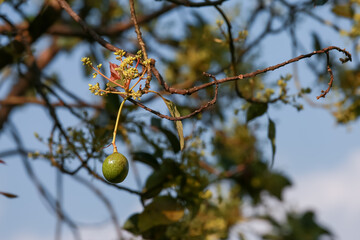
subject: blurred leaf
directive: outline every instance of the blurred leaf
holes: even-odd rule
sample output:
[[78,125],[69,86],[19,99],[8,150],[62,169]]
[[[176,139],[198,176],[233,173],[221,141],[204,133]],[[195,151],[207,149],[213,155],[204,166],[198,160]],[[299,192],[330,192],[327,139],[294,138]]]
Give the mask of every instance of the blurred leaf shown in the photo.
[[342,17],[351,18],[352,18],[354,14],[354,10],[352,9],[350,4],[341,4],[337,5],[334,5],[332,9],[332,12],[337,15]]
[[145,187],[143,190],[142,198],[147,199],[152,198],[156,196],[165,188],[172,184],[176,177],[182,174],[179,164],[171,159],[165,159],[161,165],[160,164],[160,169],[155,171],[147,178],[146,182]]
[[151,126],[154,126],[160,129],[161,127],[162,129],[161,120],[162,119],[152,117],[151,120]]
[[328,1],[329,0],[313,0],[314,6],[318,6],[326,4]]
[[263,184],[264,191],[265,190],[280,200],[282,200],[282,196],[283,192],[286,187],[291,186],[291,183],[289,179],[279,173],[271,173],[267,175],[265,175],[262,180]]
[[332,237],[332,233],[322,226],[315,221],[315,215],[312,211],[308,211],[303,213],[292,212],[288,212],[286,218],[284,222],[280,222],[276,220],[270,216],[266,216],[261,219],[268,221],[272,225],[273,229],[272,233],[262,235],[262,238],[266,240],[276,240],[280,239],[291,240],[309,240],[322,239],[323,234]]
[[214,139],[213,138],[214,151],[213,153],[217,155],[220,166],[225,170],[230,170],[235,168],[239,165],[245,162],[252,162],[258,159],[259,152],[255,144],[257,140],[252,132],[247,125],[239,123],[231,127],[231,131],[227,132],[220,130],[216,131]]
[[271,166],[273,165],[276,151],[276,146],[275,141],[276,131],[275,124],[269,117],[268,132],[268,138],[270,141],[272,149],[272,157]]
[[164,171],[160,170],[161,171],[156,171],[151,174],[147,179],[146,182],[145,187],[143,190],[142,199],[149,199],[154,197],[158,195],[163,189],[165,183],[167,179],[167,175]]
[[156,129],[162,132],[167,138],[171,145],[174,152],[175,153],[176,153],[180,151],[180,143],[178,139],[175,134],[171,131],[167,129],[162,127],[161,124],[161,120],[153,118],[151,121],[151,126]]
[[138,227],[139,215],[141,214],[136,213],[129,217],[128,219],[123,226],[123,230],[124,229],[134,234],[139,234],[141,233]]
[[105,101],[105,109],[111,114],[116,114],[120,105],[120,103],[119,96],[115,94],[109,94],[107,95],[102,97],[103,101]]
[[184,207],[175,199],[169,196],[161,196],[155,198],[150,204],[146,206],[143,212],[139,215],[138,222],[139,230],[142,232],[146,231],[156,226],[163,225],[167,225],[179,221],[184,215]]
[[0,195],[2,195],[8,198],[17,198],[18,196],[13,194],[4,192],[0,192]]
[[252,103],[248,109],[247,111],[246,122],[249,122],[254,119],[258,117],[263,115],[267,110],[268,106],[266,103]]
[[[183,150],[184,146],[184,145],[183,126],[181,121],[174,121],[179,137],[180,146],[180,150]],[[179,117],[181,116],[174,103],[164,98],[163,99],[168,108],[171,115],[171,116],[175,117]]]
[[6,164],[5,161],[1,160],[0,161],[1,164]]
[[160,166],[157,160],[153,155],[146,152],[138,151],[140,152],[135,152],[131,155],[133,155],[133,159],[134,161],[138,161],[148,165],[154,169],[159,169]]
[[77,46],[81,41],[81,39],[79,38],[75,38],[61,37],[59,36],[57,40],[57,46],[69,53],[73,50],[73,48]]
[[175,153],[179,152],[180,150],[181,149],[179,140],[175,134],[171,131],[164,128],[160,128],[160,131],[164,133],[169,141],[171,145],[174,152]]
[[[314,50],[320,50],[322,49],[320,40],[318,35],[314,32],[312,34],[313,42],[313,46]],[[322,57],[320,56],[316,55],[319,57]]]

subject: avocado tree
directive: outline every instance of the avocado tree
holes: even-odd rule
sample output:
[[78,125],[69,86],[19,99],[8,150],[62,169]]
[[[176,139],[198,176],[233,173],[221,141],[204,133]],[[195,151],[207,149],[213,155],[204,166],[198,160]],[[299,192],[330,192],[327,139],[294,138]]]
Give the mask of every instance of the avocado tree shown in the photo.
[[[298,27],[304,19],[309,19],[353,42],[353,54],[357,55],[360,17],[357,12],[359,1],[308,1],[266,0],[246,1],[216,0],[190,1],[186,0],[106,1],[81,0],[19,1],[2,2],[0,31],[1,35],[0,60],[2,84],[9,86],[0,100],[0,134],[7,132],[17,150],[1,149],[0,168],[6,168],[6,158],[13,155],[21,157],[28,175],[57,218],[56,239],[61,239],[61,226],[64,225],[72,231],[75,239],[81,239],[76,222],[66,210],[59,195],[52,195],[47,185],[38,178],[34,171],[34,160],[46,160],[50,167],[58,170],[57,187],[61,190],[61,178],[65,176],[89,189],[106,205],[118,239],[251,239],[241,228],[242,224],[255,221],[268,229],[256,234],[259,239],[303,240],[333,238],[331,231],[317,222],[313,211],[285,211],[281,219],[275,217],[267,206],[269,198],[283,205],[283,190],[292,185],[290,179],[272,167],[276,161],[276,123],[267,111],[274,106],[289,105],[300,111],[304,102],[319,106],[331,112],[338,123],[345,124],[356,121],[360,114],[359,77],[357,66],[349,65],[353,57],[347,50],[339,46],[326,45],[318,29],[314,29],[311,36],[312,46],[304,48]],[[20,134],[10,117],[18,107],[31,104],[42,106],[48,114],[51,125],[46,136],[35,133],[35,138],[45,146],[39,151],[26,148],[29,137]],[[283,34],[291,41],[294,57],[263,67],[261,45],[268,36]],[[100,190],[102,186],[110,186],[113,190],[135,195],[142,210],[134,213],[121,223],[113,208],[114,201]],[[84,73],[83,79],[70,80],[90,91],[86,94],[64,82],[61,73],[68,70],[59,66],[50,68],[62,54],[81,52],[83,58],[71,59],[71,64]],[[267,79],[266,75],[299,62],[308,62],[315,80],[313,87],[302,87],[302,80],[295,71],[279,75],[275,81]],[[344,28],[335,21],[331,22],[317,12],[325,8],[328,15],[347,22],[348,28]],[[137,187],[130,187],[127,183],[128,172],[135,176]],[[0,197],[16,198],[20,193],[0,192]],[[271,145],[270,155],[262,148],[264,139]],[[316,99],[312,99],[307,95],[319,87]],[[245,207],[262,210],[244,214]],[[297,89],[289,89],[288,83],[295,80]],[[266,135],[257,134],[258,129],[266,129]],[[67,115],[77,119],[69,123]],[[284,55],[281,48],[276,53]]]

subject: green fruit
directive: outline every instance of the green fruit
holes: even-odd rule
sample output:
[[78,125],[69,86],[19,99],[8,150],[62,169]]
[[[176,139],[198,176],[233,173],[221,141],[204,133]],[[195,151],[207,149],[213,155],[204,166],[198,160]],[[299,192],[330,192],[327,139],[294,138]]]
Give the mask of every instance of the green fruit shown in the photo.
[[102,168],[103,174],[106,180],[112,183],[119,183],[123,181],[126,177],[128,173],[129,168],[129,164],[127,158],[123,155],[121,153],[115,152],[113,153],[107,157],[103,163]]

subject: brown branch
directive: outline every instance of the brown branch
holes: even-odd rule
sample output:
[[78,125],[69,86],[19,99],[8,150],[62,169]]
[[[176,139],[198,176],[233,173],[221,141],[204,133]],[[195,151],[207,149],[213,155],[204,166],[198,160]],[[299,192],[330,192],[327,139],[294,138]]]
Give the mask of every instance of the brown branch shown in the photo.
[[[129,0],[130,10],[131,15],[131,19],[134,25],[137,36],[138,42],[141,48],[143,56],[143,59],[147,61],[148,57],[146,49],[146,45],[144,41],[143,40],[139,25],[137,19],[136,12],[135,14],[134,0]],[[145,89],[149,89],[150,87],[151,75],[152,74],[148,74],[145,84]],[[151,72],[150,65],[148,65],[146,66],[146,71],[149,73]]]
[[273,66],[268,67],[263,69],[257,70],[253,72],[225,78],[215,81],[207,83],[187,89],[178,89],[169,87],[160,74],[157,69],[153,65],[151,69],[152,72],[157,79],[160,85],[168,92],[172,94],[190,95],[198,91],[213,85],[216,84],[221,84],[227,82],[235,81],[247,78],[251,78],[264,73],[271,71],[273,71],[291,63],[293,63],[305,58],[309,58],[314,55],[319,54],[326,53],[332,50],[336,50],[345,54],[346,59],[342,61],[351,61],[352,59],[350,53],[344,49],[334,46],[330,46],[321,50],[311,52],[311,53],[299,56],[278,64]]
[[23,144],[21,140],[20,135],[15,126],[11,125],[11,134],[16,144],[18,149],[18,153],[21,155],[23,164],[25,168],[27,174],[37,189],[40,195],[48,204],[53,211],[60,215],[61,219],[67,224],[74,235],[75,239],[80,239],[80,234],[79,236],[78,228],[74,221],[70,219],[70,217],[66,215],[66,213],[61,209],[56,208],[57,201],[42,183],[37,176],[34,171],[30,163],[29,162],[29,158],[27,157],[28,153],[24,150]]
[[228,0],[224,0],[210,1],[205,0],[205,2],[198,2],[200,3],[190,1],[188,0],[167,0],[165,1],[171,2],[176,4],[181,5],[188,7],[198,7],[215,6],[219,5]]
[[[46,105],[45,101],[42,100],[35,97],[12,96],[11,96],[3,100],[0,100],[0,105],[12,105],[12,106],[16,105],[31,104]],[[104,107],[100,105],[91,104],[83,102],[74,103],[66,104],[62,101],[58,101],[60,102],[55,102],[50,104],[54,107],[67,107],[65,106],[76,108],[83,108],[85,107],[92,108],[100,110],[104,109]]]
[[[18,81],[12,88],[4,101],[16,97],[22,97],[25,93],[31,86],[33,82],[36,77],[34,72],[29,71],[25,75],[21,76],[20,76]],[[41,69],[45,68],[56,55],[59,52],[60,48],[55,44],[57,43],[53,43],[50,47],[43,51],[40,55],[36,60],[36,63],[39,69]],[[8,117],[12,110],[15,105],[3,105],[0,109],[0,128],[1,130],[3,126],[6,121],[7,121]]]
[[144,41],[143,42],[142,34],[140,30],[140,28],[137,19],[136,12],[135,14],[134,0],[129,0],[130,10],[131,15],[131,19],[134,25],[135,29],[135,31],[137,35],[138,42],[141,48],[143,56],[144,56],[144,60],[147,60],[148,56],[147,58],[146,45]]
[[[52,26],[45,32],[48,34],[55,35],[59,35],[65,37],[79,37],[84,38],[90,35],[82,29],[75,28],[65,24],[66,23],[57,23]],[[122,22],[107,26],[101,26],[92,28],[99,35],[104,35],[110,37],[118,36],[121,33],[133,27],[134,25],[132,21]],[[140,25],[148,22],[159,17],[164,14],[167,13],[173,9],[175,9],[179,5],[171,4],[164,7],[154,12],[147,15],[138,17],[138,24]],[[17,31],[24,31],[28,29],[27,21],[19,24],[13,25],[0,25],[0,34],[7,35],[12,34]]]
[[57,1],[62,8],[77,22],[80,24],[84,31],[90,35],[91,37],[105,48],[109,50],[114,52],[121,49],[111,44],[104,39],[102,38],[81,19],[72,9],[68,3],[64,0],[57,0]]
[[[134,26],[133,21],[124,22],[118,23],[108,26],[102,27],[104,26],[93,28],[95,32],[99,35],[104,35],[109,37],[118,36],[122,32],[128,30]],[[57,24],[48,29],[47,33],[54,35],[68,36],[85,37],[89,35],[82,30],[75,29],[69,26],[62,24]],[[138,17],[138,25],[146,23],[170,11],[178,6],[174,4],[164,6],[164,7],[150,14],[143,16]],[[1,25],[0,27],[0,33],[1,31]]]
[[328,88],[324,91],[324,90],[321,91],[321,95],[317,96],[317,99],[324,98],[325,98],[325,97],[330,90],[332,86],[334,78],[332,70],[330,66],[330,59],[329,54],[330,53],[326,52],[327,58],[327,70],[330,75],[330,80],[328,84]]
[[0,48],[0,69],[7,65],[14,63],[19,56],[24,53],[28,45],[33,43],[49,28],[53,25],[60,15],[61,10],[56,3],[54,5],[52,1],[47,1],[42,7],[39,12],[37,16],[28,24],[28,28],[23,31],[18,31],[17,34],[11,42],[5,46]]
[[103,202],[109,213],[112,221],[114,225],[116,233],[117,233],[118,239],[123,239],[122,234],[120,227],[120,223],[116,214],[116,212],[113,206],[109,200],[95,185],[81,177],[77,175],[73,175],[73,177],[74,179],[90,189],[92,191],[93,191],[96,196]]
[[173,117],[166,115],[161,114],[161,113],[146,106],[141,103],[129,98],[128,101],[132,102],[133,104],[142,108],[145,110],[150,112],[158,116],[158,117],[173,121],[177,121],[186,119],[196,115],[200,113],[209,107],[215,104],[217,100],[218,92],[218,86],[216,78],[212,75],[207,73],[202,73],[205,75],[214,79],[215,85],[216,83],[214,98],[210,101],[203,105],[202,106],[191,113],[187,115],[179,117]]
[[232,27],[230,22],[228,18],[224,12],[220,7],[216,6],[215,7],[219,13],[220,13],[224,20],[227,26],[228,37],[229,49],[231,57],[231,62],[232,74],[235,75],[237,74],[236,67],[235,49],[234,42],[231,30]]

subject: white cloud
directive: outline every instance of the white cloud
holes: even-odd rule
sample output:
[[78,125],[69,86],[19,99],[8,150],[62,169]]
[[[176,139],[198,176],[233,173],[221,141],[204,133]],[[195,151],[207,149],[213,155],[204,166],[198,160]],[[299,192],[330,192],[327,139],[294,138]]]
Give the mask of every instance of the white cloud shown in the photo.
[[359,229],[360,218],[360,149],[347,156],[339,160],[339,164],[335,167],[330,169],[324,169],[323,171],[295,177],[295,187],[289,189],[286,195],[287,201],[292,204],[297,204],[301,209],[310,208],[316,211],[320,221],[331,229],[339,240],[356,239],[360,236],[360,227]]

